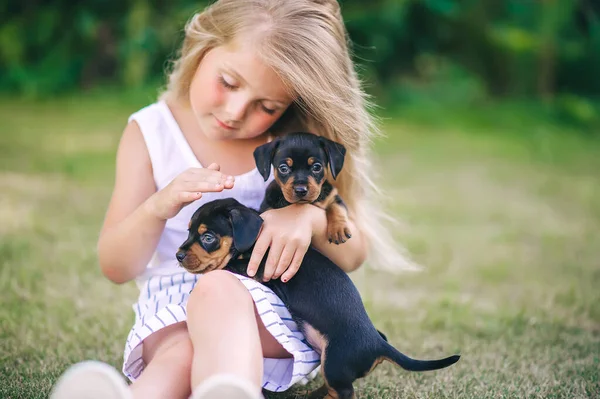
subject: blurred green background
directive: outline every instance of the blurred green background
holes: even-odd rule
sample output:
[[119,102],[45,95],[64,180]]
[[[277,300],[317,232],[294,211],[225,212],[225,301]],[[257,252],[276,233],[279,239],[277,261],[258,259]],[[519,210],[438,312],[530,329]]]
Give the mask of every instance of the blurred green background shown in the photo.
[[[600,398],[600,36],[600,3],[592,0],[349,0],[341,2],[359,70],[376,102],[385,136],[374,141],[375,159],[390,214],[402,221],[391,231],[425,270],[396,277],[364,267],[351,274],[375,323],[399,349],[414,357],[431,358],[459,352],[464,356],[456,366],[435,373],[411,374],[385,363],[355,385],[361,398]],[[72,363],[86,359],[99,359],[121,368],[123,345],[134,318],[130,306],[138,297],[135,283],[117,287],[100,274],[94,248],[112,189],[116,148],[129,114],[154,101],[164,82],[164,69],[180,44],[184,22],[207,3],[200,1],[25,1],[0,3],[0,398],[45,398],[59,375]],[[297,390],[273,397],[289,398],[302,397]]]
[[[599,124],[600,112],[596,101],[600,90],[600,6],[597,0],[372,0],[342,0],[341,4],[349,32],[355,44],[355,54],[362,66],[361,72],[380,103],[396,105],[427,102],[475,105],[494,99],[511,99],[529,102],[554,117],[587,126]],[[185,21],[207,1],[178,0],[174,1],[142,0],[117,1],[97,0],[82,2],[30,1],[4,2],[0,7],[0,90],[29,97],[43,97],[101,86],[132,88],[162,83],[164,68],[179,46]]]

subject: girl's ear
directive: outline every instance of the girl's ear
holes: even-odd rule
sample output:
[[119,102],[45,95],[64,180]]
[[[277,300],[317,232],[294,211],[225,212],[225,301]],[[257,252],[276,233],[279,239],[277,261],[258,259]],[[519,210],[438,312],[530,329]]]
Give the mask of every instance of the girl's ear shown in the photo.
[[239,253],[243,253],[249,250],[254,244],[262,227],[263,219],[254,211],[245,207],[235,208],[230,210],[230,217],[233,233],[233,244]]
[[344,163],[344,159],[346,152],[345,147],[341,144],[328,139],[321,136],[319,136],[319,140],[324,149],[328,159],[329,166],[333,179],[335,180],[337,176],[341,171]]
[[260,173],[266,182],[268,179],[270,174],[272,161],[276,150],[279,144],[278,140],[274,140],[256,148],[254,152],[254,157],[257,168]]

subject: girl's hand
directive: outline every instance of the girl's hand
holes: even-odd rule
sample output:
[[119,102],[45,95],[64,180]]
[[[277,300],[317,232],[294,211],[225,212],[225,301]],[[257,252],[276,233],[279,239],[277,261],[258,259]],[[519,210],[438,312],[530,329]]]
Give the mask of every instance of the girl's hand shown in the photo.
[[311,205],[303,204],[293,204],[283,208],[269,210],[260,215],[264,220],[264,224],[254,247],[247,271],[248,276],[254,276],[266,252],[270,248],[263,275],[264,282],[281,277],[282,282],[288,282],[297,272],[305,254],[309,247],[313,236],[315,213],[323,210]]
[[205,168],[190,168],[183,172],[174,179],[165,187],[151,196],[148,200],[148,204],[150,211],[160,219],[166,220],[176,216],[183,207],[201,198],[203,193],[208,192],[219,192],[225,189],[231,189],[234,184],[234,180],[233,176],[224,175],[220,171],[220,166],[214,163]]

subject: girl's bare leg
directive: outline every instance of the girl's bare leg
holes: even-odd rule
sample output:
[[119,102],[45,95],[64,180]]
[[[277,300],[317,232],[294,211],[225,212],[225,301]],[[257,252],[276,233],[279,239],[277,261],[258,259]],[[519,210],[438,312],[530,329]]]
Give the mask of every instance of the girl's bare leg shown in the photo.
[[138,379],[130,386],[134,398],[178,398],[187,399],[191,393],[191,385],[190,380],[193,351],[185,322],[181,322],[162,329],[153,334],[144,340],[143,360],[147,365]]
[[281,358],[291,356],[266,329],[257,313],[251,297],[244,285],[234,276],[224,271],[212,271],[200,278],[190,296],[187,307],[188,331],[194,349],[191,378],[191,386],[195,388],[208,377],[218,374],[230,374],[252,383],[258,391],[262,385],[263,367],[263,357]]
[[137,398],[174,398],[187,399],[191,392],[190,378],[192,359],[192,345],[188,335],[186,323],[182,322],[168,327],[154,333],[144,341],[143,360],[147,365],[139,378],[130,386],[126,384],[121,373],[111,366],[105,363],[97,361],[85,361],[72,365],[60,378],[53,387],[50,397],[54,399],[66,399],[95,398],[99,399],[112,398],[128,399]]
[[117,370],[100,362],[83,362],[75,365],[63,375],[53,390],[52,399],[75,398],[90,394],[90,389],[103,397],[117,395],[122,398],[178,398],[187,399],[192,391],[192,387],[196,387],[207,378],[220,374],[232,375],[253,387],[258,393],[262,380],[263,357],[274,358],[292,357],[267,330],[259,316],[249,293],[239,280],[228,272],[216,271],[209,273],[199,280],[188,302],[188,322],[178,323],[156,332],[144,340],[143,359],[146,366],[139,378],[128,388]]

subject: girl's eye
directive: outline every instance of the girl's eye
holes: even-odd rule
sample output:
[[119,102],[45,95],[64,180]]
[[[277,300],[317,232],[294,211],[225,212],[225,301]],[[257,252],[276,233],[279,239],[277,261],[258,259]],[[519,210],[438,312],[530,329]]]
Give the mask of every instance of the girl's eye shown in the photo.
[[262,106],[261,105],[262,109],[265,113],[266,113],[270,115],[273,115],[276,111],[276,110],[268,108],[263,105]]
[[319,163],[315,163],[314,165],[313,163],[312,170],[313,172],[317,173],[321,172],[322,168],[322,165]]
[[225,88],[230,89],[235,89],[236,87],[235,85],[231,84],[225,80],[225,79],[221,74],[219,77],[219,81]]
[[290,171],[290,167],[285,164],[283,164],[278,167],[279,172],[284,175],[289,173]]
[[201,240],[203,244],[209,245],[215,242],[216,238],[215,236],[210,233],[205,233],[201,236]]

